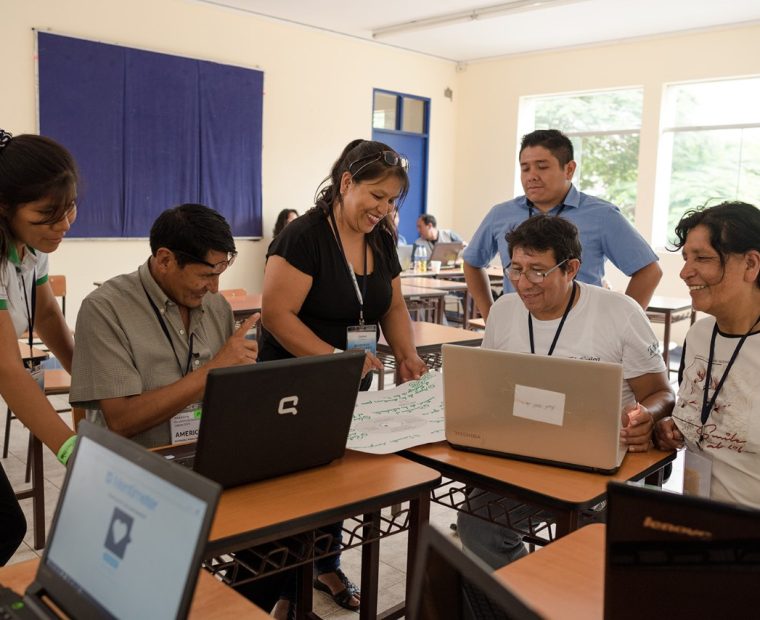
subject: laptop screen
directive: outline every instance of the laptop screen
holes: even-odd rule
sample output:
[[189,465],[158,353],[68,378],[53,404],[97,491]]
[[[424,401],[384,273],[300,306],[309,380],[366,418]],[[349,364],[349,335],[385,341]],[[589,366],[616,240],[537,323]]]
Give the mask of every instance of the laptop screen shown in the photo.
[[437,620],[441,618],[449,618],[453,620],[534,620],[540,617],[536,613],[493,577],[488,568],[477,558],[469,556],[432,527],[427,526],[423,532],[415,569],[413,587],[407,612],[409,620]]
[[[760,511],[746,507],[640,487],[610,483],[607,492],[608,510],[606,535],[605,618],[638,618],[651,615],[654,607],[659,618],[679,618],[756,617],[760,602]],[[631,584],[647,596],[631,596]]]
[[195,561],[199,537],[205,536],[204,527],[208,511],[215,507],[124,457],[87,437],[80,437],[75,460],[72,467],[43,562],[45,567],[79,595],[103,612],[103,617],[175,618],[179,614],[188,579],[195,579],[198,567]]

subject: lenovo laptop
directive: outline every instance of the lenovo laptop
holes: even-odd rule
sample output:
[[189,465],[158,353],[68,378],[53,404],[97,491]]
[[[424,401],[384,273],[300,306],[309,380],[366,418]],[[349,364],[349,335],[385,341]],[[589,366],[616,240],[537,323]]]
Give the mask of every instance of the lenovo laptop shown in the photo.
[[0,586],[0,618],[59,618],[51,609],[51,604],[72,618],[185,618],[190,606],[212,520],[221,491],[219,485],[190,471],[175,467],[131,441],[85,421],[80,424],[77,445],[70,461],[44,553],[35,578],[23,598]]
[[453,447],[507,457],[607,474],[614,473],[621,464],[626,448],[620,441],[621,414],[622,366],[618,364],[517,353],[443,344],[445,437]]
[[303,357],[211,370],[207,379],[197,444],[178,445],[161,450],[162,455],[194,470],[227,488],[326,464],[343,455],[359,389],[365,354],[363,350],[330,355]]
[[541,617],[537,614],[493,576],[489,568],[475,556],[463,551],[431,526],[426,525],[422,533],[418,550],[410,600],[406,612],[406,617],[413,620],[533,620]]
[[[760,510],[638,486],[610,483],[608,489],[604,617],[613,619],[641,618],[655,613],[659,618],[757,618],[760,602]],[[631,585],[645,596],[631,596]]]
[[460,242],[440,242],[435,244],[431,255],[429,258],[430,261],[441,261],[442,266],[453,265],[456,261],[460,253],[464,248],[464,244]]

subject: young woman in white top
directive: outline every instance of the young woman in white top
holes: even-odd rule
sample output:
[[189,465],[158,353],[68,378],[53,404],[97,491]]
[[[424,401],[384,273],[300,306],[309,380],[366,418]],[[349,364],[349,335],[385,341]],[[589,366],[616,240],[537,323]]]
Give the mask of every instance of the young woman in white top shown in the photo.
[[[0,129],[0,395],[17,417],[65,463],[73,448],[74,435],[48,402],[36,380],[39,372],[23,363],[17,342],[24,332],[34,330],[65,368],[70,372],[73,349],[73,339],[48,281],[47,254],[56,250],[76,217],[77,168],[72,157],[60,144],[42,136],[24,135],[14,136]],[[18,547],[26,531],[26,522],[4,471],[0,466],[0,565],[4,565]]]

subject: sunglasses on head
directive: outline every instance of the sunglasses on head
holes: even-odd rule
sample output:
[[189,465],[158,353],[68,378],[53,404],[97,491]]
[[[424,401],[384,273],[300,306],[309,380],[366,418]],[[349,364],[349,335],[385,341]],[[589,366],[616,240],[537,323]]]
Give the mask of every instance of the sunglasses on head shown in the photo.
[[[386,150],[361,157],[354,161],[347,167],[352,176],[356,176],[365,168],[371,164],[382,160],[387,166],[400,166],[404,171],[408,171],[409,167],[408,159],[391,150]],[[352,168],[361,162],[366,162],[353,171]]]

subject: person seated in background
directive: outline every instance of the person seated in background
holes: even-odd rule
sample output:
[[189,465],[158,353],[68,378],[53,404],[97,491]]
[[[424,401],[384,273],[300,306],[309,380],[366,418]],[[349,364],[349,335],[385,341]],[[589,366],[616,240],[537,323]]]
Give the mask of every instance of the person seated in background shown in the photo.
[[[470,292],[480,313],[486,319],[494,301],[486,268],[498,253],[504,266],[510,259],[504,235],[520,223],[536,213],[544,213],[569,219],[577,226],[583,248],[582,262],[577,281],[601,286],[604,273],[604,264],[607,259],[630,278],[625,294],[635,299],[642,308],[646,308],[662,275],[657,256],[647,242],[615,205],[579,191],[571,182],[576,168],[572,142],[557,129],[535,131],[523,136],[519,155],[522,186],[526,194],[493,207],[480,225],[463,255],[465,278]],[[503,283],[505,292],[514,291],[512,283],[505,275]]]
[[399,215],[398,208],[394,208],[393,212],[392,221],[394,230],[395,228],[397,239],[397,246],[408,245],[405,237],[400,233],[399,228],[400,219]]
[[[517,291],[502,296],[495,302],[488,317],[482,348],[618,363],[623,365],[621,440],[630,452],[648,451],[655,422],[669,415],[673,407],[674,399],[656,337],[644,312],[634,300],[625,295],[577,281],[582,251],[577,228],[567,219],[542,214],[531,217],[506,235],[510,261],[503,271]],[[463,544],[495,569],[526,554],[522,538],[511,529],[459,512],[458,529]],[[487,493],[478,498],[476,507],[481,507],[499,497]]]
[[172,429],[199,423],[194,414],[200,407],[209,369],[256,362],[257,342],[245,339],[246,331],[257,321],[258,315],[251,316],[235,331],[232,311],[227,301],[218,293],[219,277],[235,259],[235,243],[228,223],[219,213],[203,205],[185,204],[162,212],[150,230],[151,257],[133,273],[114,277],[92,292],[84,299],[77,318],[70,397],[72,405],[85,408],[89,419],[150,448],[175,443]]
[[752,205],[740,202],[726,202],[719,205],[686,213],[676,226],[676,248],[681,250],[685,263],[679,275],[688,287],[694,309],[711,315],[693,323],[686,336],[679,373],[679,392],[672,416],[659,421],[656,428],[657,444],[664,449],[686,447],[684,488],[687,493],[704,495],[714,499],[760,508],[760,395],[756,387],[760,368],[760,210]]
[[449,243],[453,242],[464,243],[463,239],[456,233],[449,229],[438,229],[436,218],[430,214],[421,214],[416,223],[419,236],[413,244],[418,247],[425,247],[428,259],[432,256],[433,250],[437,243]]
[[273,229],[273,238],[276,238],[282,231],[285,227],[299,216],[298,211],[294,209],[282,209],[277,217],[275,225]]

